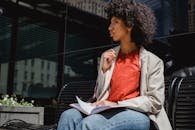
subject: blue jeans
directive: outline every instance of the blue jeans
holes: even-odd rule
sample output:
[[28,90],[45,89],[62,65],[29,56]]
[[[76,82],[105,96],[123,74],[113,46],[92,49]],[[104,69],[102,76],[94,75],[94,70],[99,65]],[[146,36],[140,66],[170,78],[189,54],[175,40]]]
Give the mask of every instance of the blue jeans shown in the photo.
[[90,115],[88,116],[84,115],[75,109],[71,109],[67,110],[62,113],[59,121],[57,130],[149,130],[150,126],[150,120],[147,115],[144,114],[133,110],[127,109],[123,109],[119,108],[121,109],[113,109],[97,114]]

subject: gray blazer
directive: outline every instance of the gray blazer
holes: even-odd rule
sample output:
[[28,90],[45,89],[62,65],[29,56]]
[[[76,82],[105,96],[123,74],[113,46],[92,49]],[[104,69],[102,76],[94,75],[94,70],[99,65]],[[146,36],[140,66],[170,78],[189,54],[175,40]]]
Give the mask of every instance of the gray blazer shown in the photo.
[[[163,106],[165,97],[164,93],[165,89],[164,80],[164,68],[163,61],[155,55],[142,47],[140,48],[139,61],[141,67],[140,88],[140,96],[122,101],[117,102],[120,104],[124,104],[130,106],[127,108],[136,110],[142,112],[147,113],[149,117],[154,123],[157,129],[160,130],[172,130],[169,120]],[[115,63],[115,60],[112,64],[109,70],[107,70],[104,74],[101,69],[103,61],[103,57],[102,55],[100,62],[100,63],[97,80],[96,82],[95,93],[97,100],[104,100],[108,98],[109,94],[110,86],[110,82]],[[120,46],[116,46],[118,47],[113,48],[116,52],[117,56],[120,49]]]

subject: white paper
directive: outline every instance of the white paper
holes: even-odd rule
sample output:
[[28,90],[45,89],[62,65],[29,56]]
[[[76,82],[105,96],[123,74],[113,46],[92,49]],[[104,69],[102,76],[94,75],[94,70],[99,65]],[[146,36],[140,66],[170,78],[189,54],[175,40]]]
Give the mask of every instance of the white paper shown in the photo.
[[89,103],[82,101],[77,95],[76,98],[78,102],[78,103],[82,109],[86,111],[87,113],[91,113],[91,111],[97,106],[92,106],[91,103]]

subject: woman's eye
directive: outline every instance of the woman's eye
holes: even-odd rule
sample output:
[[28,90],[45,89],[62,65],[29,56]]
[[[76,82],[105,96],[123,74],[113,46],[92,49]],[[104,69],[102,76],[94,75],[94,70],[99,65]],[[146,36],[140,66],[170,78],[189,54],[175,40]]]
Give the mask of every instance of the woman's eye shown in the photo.
[[111,24],[114,25],[119,23],[119,21],[112,21]]
[[117,20],[115,20],[114,23],[119,23],[119,21]]

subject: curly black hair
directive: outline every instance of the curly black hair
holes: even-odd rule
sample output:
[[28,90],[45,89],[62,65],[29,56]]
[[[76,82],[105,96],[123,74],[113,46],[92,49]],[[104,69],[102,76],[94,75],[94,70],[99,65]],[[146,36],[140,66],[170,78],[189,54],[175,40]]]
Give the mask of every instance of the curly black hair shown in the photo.
[[142,3],[135,2],[135,0],[111,0],[106,7],[105,10],[107,14],[109,20],[114,16],[122,19],[126,26],[130,27],[134,27],[132,29],[131,37],[133,42],[135,42],[138,47],[143,46],[141,45],[146,45],[152,42],[153,37],[155,33],[156,27],[156,20],[155,16],[153,12],[149,7]]

